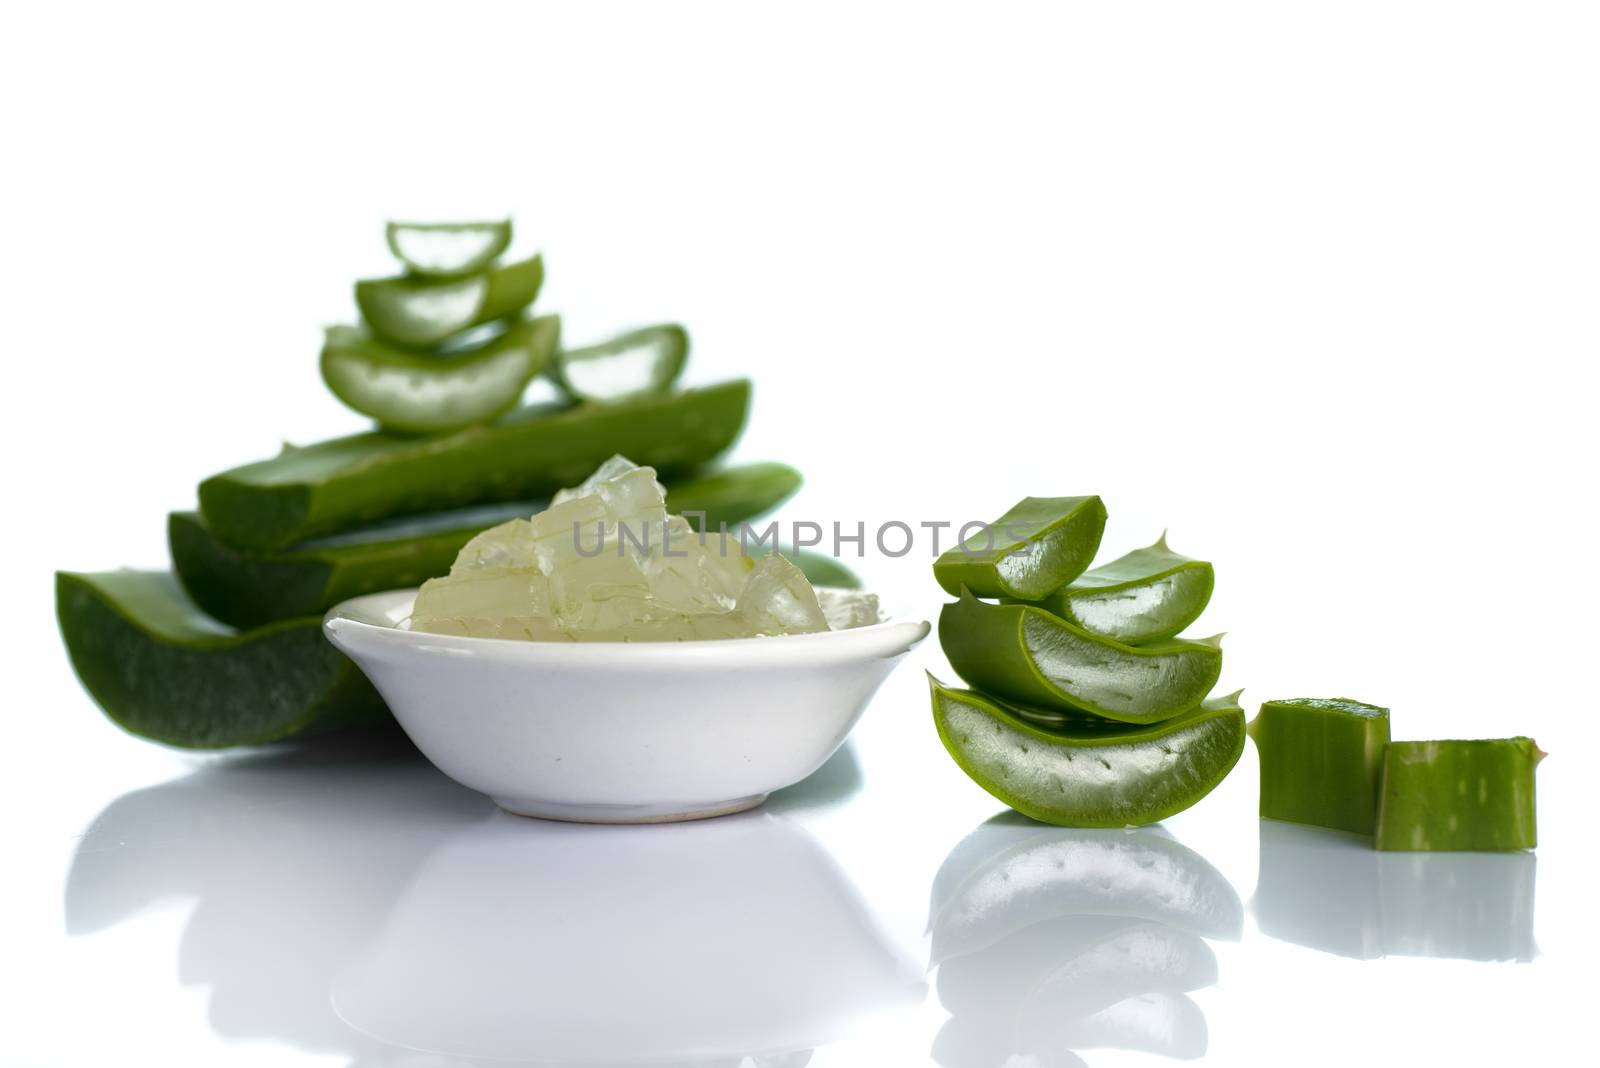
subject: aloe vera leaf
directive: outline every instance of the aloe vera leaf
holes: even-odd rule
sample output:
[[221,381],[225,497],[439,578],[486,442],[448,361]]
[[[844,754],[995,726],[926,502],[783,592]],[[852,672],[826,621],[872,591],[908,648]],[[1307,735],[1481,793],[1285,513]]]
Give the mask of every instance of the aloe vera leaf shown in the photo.
[[1260,813],[1261,817],[1321,826],[1363,835],[1373,835],[1384,752],[1390,734],[1389,709],[1344,698],[1297,698],[1265,702],[1246,730],[1257,746],[1260,766]]
[[119,571],[98,573],[57,572],[56,594],[59,625],[72,663],[85,687],[111,720],[134,735],[171,745],[200,750],[263,744],[344,727],[392,723],[384,704],[360,670],[322,637],[320,616],[290,620],[239,633],[203,615],[168,572]]
[[949,594],[958,595],[963,586],[979,596],[1036,600],[1056,591],[1078,577],[1090,565],[1099,545],[1107,517],[1104,505],[1097,496],[1053,498],[1025,497],[980,534],[969,532],[966,541],[942,553],[934,563],[935,578]]
[[[462,546],[483,530],[514,518],[525,518],[546,507],[544,501],[520,501],[446,511],[385,521],[272,553],[235,549],[218,538],[197,512],[173,512],[168,519],[169,545],[175,569],[186,590],[205,611],[227,624],[246,628],[281,619],[322,613],[342,600],[367,593],[416,585],[448,572]],[[760,462],[682,478],[668,484],[669,501],[707,515],[713,523],[735,524],[776,507],[799,485],[799,474],[787,465]]]
[[512,237],[511,220],[456,223],[419,223],[389,222],[386,226],[386,241],[391,251],[413,275],[430,278],[451,278],[482,271],[495,261],[509,247]]
[[416,353],[388,346],[357,327],[337,326],[328,329],[319,364],[325,384],[349,407],[372,418],[385,430],[398,433],[445,433],[496,418],[515,406],[533,377],[541,371],[559,344],[559,317],[549,316],[520,322],[490,342],[470,352],[446,357]]
[[1126,827],[1157,822],[1191,806],[1212,790],[1236,764],[1244,745],[1244,717],[1235,695],[1209,699],[1188,713],[1157,724],[1138,726],[1087,722],[1071,730],[1048,731],[1028,723],[980,693],[946,687],[930,677],[934,717],[940,738],[953,759],[977,784],[1014,809],[1042,822],[1075,827]]
[[1093,634],[1031,604],[985,604],[963,590],[960,600],[943,606],[939,626],[940,641],[948,660],[961,677],[975,688],[1013,702],[1048,710],[1087,712],[1128,723],[1154,723],[1195,707],[1214,686],[1221,672],[1220,636],[1199,641],[1171,639],[1135,647]]
[[561,390],[574,400],[609,403],[669,388],[681,374],[686,363],[689,347],[688,334],[681,325],[668,323],[643,328],[623,334],[600,344],[559,352],[551,365],[552,378]]
[[1233,886],[1208,861],[1158,829],[1122,830],[1066,829],[1035,824],[1030,828],[1001,821],[1021,818],[1008,813],[979,827],[952,851],[936,876],[932,907],[932,963],[938,963],[994,945],[1011,934],[1056,917],[1074,915],[1119,916],[1165,924],[1207,938],[1239,939],[1242,931],[1243,907]]
[[1375,845],[1381,851],[1498,851],[1536,848],[1535,768],[1545,755],[1529,737],[1501,739],[1390,742],[1385,751]]
[[1214,568],[1209,562],[1191,559],[1168,549],[1165,534],[1153,545],[1133,551],[1113,561],[1087,571],[1061,589],[1033,603],[1089,631],[1127,643],[1138,643],[1174,637],[1202,614],[1214,589]]
[[396,516],[502,501],[539,498],[580,482],[609,457],[620,452],[670,478],[709,461],[733,444],[749,410],[750,383],[739,380],[607,406],[583,405],[569,408],[523,407],[492,423],[437,437],[415,438],[372,432],[287,449],[276,457],[225,471],[200,483],[200,510],[219,539],[240,548],[275,549]]
[[534,257],[485,272],[444,281],[407,276],[362,280],[355,284],[355,298],[367,327],[381,340],[402,348],[429,349],[470,328],[520,313],[536,300],[544,275],[541,256]]
[[1208,1030],[1203,1012],[1192,999],[1181,993],[1159,991],[1133,995],[1088,1016],[1064,1022],[1037,1016],[1031,1017],[1039,1034],[1077,1049],[1111,1049],[1153,1053],[1167,1058],[1190,1059],[1202,1057],[1208,1048]]

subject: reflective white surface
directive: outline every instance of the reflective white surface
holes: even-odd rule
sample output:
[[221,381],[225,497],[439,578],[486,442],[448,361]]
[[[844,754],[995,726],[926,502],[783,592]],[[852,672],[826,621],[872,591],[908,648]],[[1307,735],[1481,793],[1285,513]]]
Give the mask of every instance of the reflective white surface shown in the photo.
[[[1600,221],[1596,5],[1429,2],[1048,4],[466,4],[174,5],[154,2],[0,8],[5,140],[7,416],[0,423],[5,743],[0,744],[0,1064],[435,1068],[573,1053],[680,1064],[861,1066],[1169,1063],[1152,1048],[1231,1065],[1582,1065],[1596,1060],[1596,888],[1595,483]],[[663,835],[514,823],[411,757],[332,751],[191,757],[127,738],[105,722],[73,680],[54,629],[49,570],[164,565],[164,517],[214,471],[362,426],[317,380],[321,327],[352,318],[351,280],[391,272],[383,219],[488,216],[516,213],[516,253],[543,251],[550,277],[540,301],[577,345],[650,321],[682,320],[694,336],[687,381],[753,376],[753,414],[736,459],[792,462],[807,480],[784,517],[867,529],[867,584],[923,619],[939,611],[926,523],[991,519],[1024,494],[1102,494],[1108,558],[1156,539],[1216,563],[1216,594],[1196,633],[1228,632],[1221,688],[1245,699],[1344,695],[1392,707],[1397,738],[1532,736],[1552,755],[1540,767],[1536,857],[1379,857],[1335,835],[1258,825],[1254,751],[1203,804],[1129,840],[1157,858],[1138,879],[1069,833],[1030,828],[1021,869],[1004,860],[1016,830],[939,748],[921,671],[951,677],[933,640],[916,649],[869,706],[845,754],[742,821]],[[970,866],[970,945],[931,971],[938,873]],[[917,530],[917,549],[899,560],[874,551],[872,531],[891,519]]]

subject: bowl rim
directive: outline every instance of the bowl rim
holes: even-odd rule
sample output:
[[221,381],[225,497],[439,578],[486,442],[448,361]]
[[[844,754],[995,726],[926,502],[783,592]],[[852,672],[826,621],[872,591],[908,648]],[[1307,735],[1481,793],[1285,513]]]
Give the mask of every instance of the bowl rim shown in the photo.
[[341,601],[324,614],[323,629],[333,643],[348,652],[351,640],[370,648],[378,642],[389,646],[471,651],[539,659],[555,655],[565,664],[577,665],[595,661],[649,664],[741,660],[791,659],[784,650],[827,656],[836,655],[853,658],[866,655],[895,656],[909,651],[931,634],[931,622],[911,616],[889,615],[872,624],[839,630],[793,635],[721,639],[641,642],[613,641],[558,642],[451,635],[416,631],[376,620],[395,613],[396,606],[416,599],[417,586],[366,594]]

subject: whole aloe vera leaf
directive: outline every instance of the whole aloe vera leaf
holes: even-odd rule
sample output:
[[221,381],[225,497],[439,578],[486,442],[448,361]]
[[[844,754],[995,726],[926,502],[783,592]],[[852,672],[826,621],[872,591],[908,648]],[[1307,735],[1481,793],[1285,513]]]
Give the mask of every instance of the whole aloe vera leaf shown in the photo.
[[276,457],[225,471],[200,483],[200,511],[218,538],[238,548],[276,549],[393,517],[493,502],[539,498],[580,482],[610,456],[621,453],[671,479],[713,459],[733,444],[744,424],[750,397],[749,381],[738,380],[713,386],[642,398],[621,405],[519,408],[492,424],[469,427],[449,435],[421,438],[371,432],[287,449]]
[[444,433],[495,419],[516,405],[530,382],[544,367],[559,346],[560,318],[547,316],[516,323],[503,334],[475,350],[446,357],[413,352],[388,346],[357,327],[339,326],[328,329],[320,359],[321,373],[329,389],[351,408],[374,419],[385,430],[403,434]]
[[1536,848],[1535,766],[1546,756],[1529,737],[1514,737],[1505,739],[1390,742],[1385,751],[1375,847],[1390,851],[1498,851]]
[[934,563],[935,578],[948,593],[957,596],[963,586],[979,596],[1036,600],[1056,591],[1083,573],[1097,552],[1106,519],[1106,509],[1098,496],[1051,498],[1024,498],[981,533],[969,532],[966,541],[942,553]]
[[441,280],[404,276],[358,281],[355,286],[355,297],[364,321],[374,335],[393,346],[427,350],[472,327],[516,315],[533,303],[543,283],[544,271],[541,256],[455,279]]
[[199,750],[263,744],[344,727],[392,723],[386,707],[360,670],[322,637],[320,616],[290,620],[239,633],[203,615],[167,572],[117,571],[98,573],[59,572],[55,578],[58,620],[72,664],[82,683],[110,719],[134,735],[171,745]]
[[1390,733],[1389,709],[1343,698],[1322,699],[1300,698],[1265,702],[1246,730],[1257,746],[1260,765],[1260,816],[1320,826],[1366,835],[1374,834],[1380,777]]
[[1028,723],[980,693],[948,687],[929,677],[934,717],[939,736],[954,760],[975,782],[1012,808],[1042,822],[1075,827],[1126,827],[1156,822],[1192,806],[1214,788],[1236,764],[1244,745],[1244,717],[1235,695],[1210,699],[1188,713],[1157,724],[1136,726],[1089,721],[1069,730],[1045,730]]
[[1169,550],[1165,534],[1153,545],[1133,551],[1113,561],[1087,571],[1061,589],[1035,602],[1039,606],[1089,631],[1127,643],[1138,643],[1174,637],[1200,616],[1209,601],[1214,587],[1214,568],[1209,562],[1192,559]]
[[560,389],[574,400],[610,403],[670,388],[683,371],[689,350],[688,334],[680,324],[667,323],[634,330],[596,345],[563,351],[557,354],[551,366],[551,376]]
[[386,240],[391,251],[413,275],[429,278],[452,278],[483,271],[509,247],[512,237],[512,224],[510,220],[456,223],[423,223],[389,222],[386,227]]
[[1129,723],[1153,723],[1196,707],[1215,684],[1221,672],[1220,637],[1198,641],[1172,639],[1133,647],[1092,633],[1030,604],[985,604],[964,590],[959,601],[945,604],[939,622],[940,641],[948,660],[962,678],[975,688],[1013,702],[1049,710],[1087,712]]
[[[510,519],[525,518],[547,506],[545,501],[518,501],[389,520],[280,551],[238,550],[219,539],[197,512],[180,512],[169,515],[169,545],[176,571],[186,590],[204,610],[229,625],[249,627],[296,616],[319,615],[342,600],[366,593],[411,586],[448,572],[460,549],[477,533]],[[685,477],[668,483],[668,498],[674,508],[704,512],[714,527],[721,523],[735,524],[775,508],[799,486],[800,476],[793,468],[777,463],[755,463]]]

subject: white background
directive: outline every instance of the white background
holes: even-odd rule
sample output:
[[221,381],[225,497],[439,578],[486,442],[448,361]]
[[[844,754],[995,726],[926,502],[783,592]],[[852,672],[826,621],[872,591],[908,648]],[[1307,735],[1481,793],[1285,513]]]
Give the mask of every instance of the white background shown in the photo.
[[[172,960],[191,903],[176,899],[104,935],[64,937],[61,885],[77,834],[121,792],[184,774],[196,762],[124,737],[103,721],[72,679],[53,626],[49,572],[164,563],[164,513],[191,505],[197,479],[278,447],[360,428],[317,380],[319,328],[352,315],[350,281],[387,270],[384,218],[515,214],[519,249],[545,253],[549,280],[540,307],[560,311],[572,342],[667,317],[690,326],[692,381],[751,374],[758,389],[740,457],[793,462],[808,478],[785,517],[865,522],[990,519],[1020,495],[1102,494],[1110,511],[1104,549],[1114,556],[1169,528],[1175,549],[1216,561],[1219,586],[1202,628],[1229,632],[1223,685],[1262,697],[1337,693],[1392,706],[1397,737],[1533,735],[1552,756],[1540,769],[1539,960],[1528,966],[1349,961],[1285,949],[1249,929],[1205,1002],[1219,1062],[1318,1062],[1449,1048],[1461,1063],[1495,1063],[1529,1049],[1566,1064],[1592,1056],[1593,923],[1592,756],[1596,743],[1595,360],[1600,348],[1600,20],[1591,4],[1344,4],[932,5],[17,5],[0,18],[5,416],[7,739],[0,751],[0,809],[12,855],[0,886],[0,1062],[282,1063],[291,1042],[227,1042],[206,1026],[205,990],[179,984]],[[952,843],[997,806],[944,759],[927,719],[920,670],[947,671],[932,642],[892,679],[861,730],[864,788],[817,832],[911,955],[924,917],[902,915]],[[1235,779],[1170,826],[1249,897],[1254,878],[1253,752]],[[938,610],[924,543],[907,559],[861,561],[869,580],[930,617]],[[855,1054],[919,1064],[941,1013],[929,1002]]]

